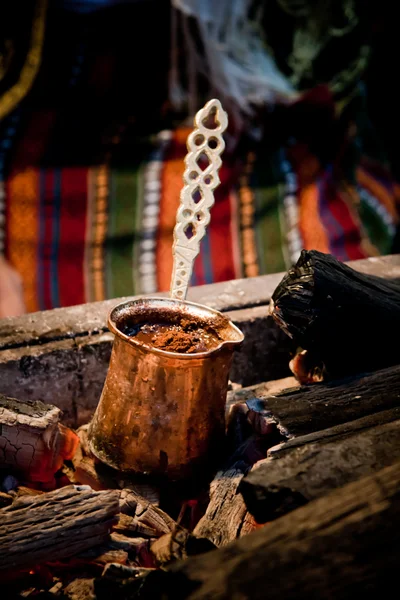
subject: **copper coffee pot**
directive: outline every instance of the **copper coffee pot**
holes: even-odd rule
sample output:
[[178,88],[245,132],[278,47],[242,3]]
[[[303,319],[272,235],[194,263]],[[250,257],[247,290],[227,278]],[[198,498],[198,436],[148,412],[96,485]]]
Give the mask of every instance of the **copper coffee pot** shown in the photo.
[[[111,312],[108,323],[115,336],[109,369],[100,401],[89,430],[89,441],[92,452],[103,462],[119,470],[166,474],[170,479],[179,479],[206,469],[208,464],[214,465],[223,445],[225,430],[225,404],[229,372],[234,349],[243,339],[243,333],[222,314],[207,307],[185,301],[194,261],[200,249],[200,243],[210,219],[210,209],[214,202],[213,191],[219,183],[220,156],[224,148],[223,132],[227,125],[227,116],[218,100],[212,100],[196,114],[194,131],[188,137],[188,154],[185,159],[186,167],[174,235],[174,264],[171,286],[171,299],[145,298],[122,303]],[[215,334],[217,343],[208,350],[183,353],[158,348],[126,334],[130,330],[139,329],[145,324],[178,325],[184,321],[190,321],[194,329],[207,328]]]
[[[118,470],[167,475],[171,479],[180,479],[216,464],[216,459],[222,449],[225,430],[225,404],[229,372],[234,349],[243,339],[243,333],[221,313],[195,303],[159,298],[147,298],[121,303],[111,312],[108,323],[110,329],[115,335],[109,369],[100,401],[90,427],[89,435],[91,450],[101,461]],[[221,340],[214,349],[202,353],[186,354],[166,351],[146,345],[123,333],[128,321],[130,326],[154,320],[155,315],[165,323],[174,322],[181,317],[193,320],[201,326],[205,323],[217,330]]]

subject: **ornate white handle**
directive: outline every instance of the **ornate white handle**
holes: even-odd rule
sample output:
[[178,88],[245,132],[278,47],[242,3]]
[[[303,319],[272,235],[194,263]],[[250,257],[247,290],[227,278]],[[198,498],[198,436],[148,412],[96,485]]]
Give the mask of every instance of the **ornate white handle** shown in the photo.
[[223,109],[219,100],[212,98],[196,115],[194,122],[194,130],[188,137],[187,143],[188,153],[185,158],[186,169],[183,175],[184,185],[180,195],[180,205],[177,212],[177,218],[174,234],[173,252],[174,262],[171,284],[171,297],[185,300],[192,272],[194,260],[200,250],[200,241],[204,237],[206,228],[210,220],[210,209],[215,201],[213,191],[220,183],[218,171],[222,163],[220,156],[224,149],[225,145],[222,135],[226,129],[228,122],[227,114]]

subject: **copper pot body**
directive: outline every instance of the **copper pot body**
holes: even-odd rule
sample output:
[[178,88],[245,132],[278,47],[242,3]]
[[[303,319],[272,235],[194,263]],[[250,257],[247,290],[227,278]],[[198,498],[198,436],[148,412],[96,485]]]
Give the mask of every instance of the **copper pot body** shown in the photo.
[[[108,372],[100,400],[89,430],[89,443],[92,451],[101,461],[118,470],[155,474],[163,474],[174,480],[194,475],[197,469],[203,471],[215,464],[223,446],[225,431],[225,406],[229,372],[234,348],[243,341],[243,333],[220,312],[190,302],[159,298],[145,298],[120,304],[111,311],[108,323],[110,329],[115,335]],[[221,340],[217,347],[209,351],[193,354],[183,354],[157,349],[144,344],[121,332],[126,321],[137,323],[164,321],[176,314],[200,322],[216,323]]]

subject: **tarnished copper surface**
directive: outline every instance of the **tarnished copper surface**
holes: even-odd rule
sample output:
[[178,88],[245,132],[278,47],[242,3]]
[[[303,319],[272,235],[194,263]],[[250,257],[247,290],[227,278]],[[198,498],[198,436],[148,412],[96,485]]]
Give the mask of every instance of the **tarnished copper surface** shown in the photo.
[[[206,469],[208,464],[216,463],[216,458],[222,447],[225,426],[224,413],[229,371],[234,348],[243,341],[243,333],[219,312],[197,304],[172,299],[146,298],[120,304],[110,314],[109,327],[115,336],[109,369],[100,401],[95,413],[89,433],[91,449],[100,460],[116,469],[146,473],[166,473],[172,480],[195,474],[196,469]],[[180,317],[194,319],[201,325],[205,323],[216,328],[221,338],[220,344],[215,348],[206,352],[191,354],[180,354],[150,347],[122,333],[127,323],[147,322],[175,320]]]

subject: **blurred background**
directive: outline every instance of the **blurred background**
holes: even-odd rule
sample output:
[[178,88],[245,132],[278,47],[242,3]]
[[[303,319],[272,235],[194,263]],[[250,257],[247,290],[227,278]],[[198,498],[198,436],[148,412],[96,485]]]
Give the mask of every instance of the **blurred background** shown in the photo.
[[352,0],[15,0],[0,3],[0,318],[36,311],[135,294],[168,290],[172,267],[172,234],[182,181],[187,138],[196,111],[211,97],[219,98],[229,114],[229,131],[211,222],[194,270],[192,285],[198,285],[286,270],[296,261],[302,247],[331,253],[343,261],[397,252],[400,162],[397,149],[399,96],[392,66],[396,56],[397,28],[394,10],[387,1],[367,2]]

